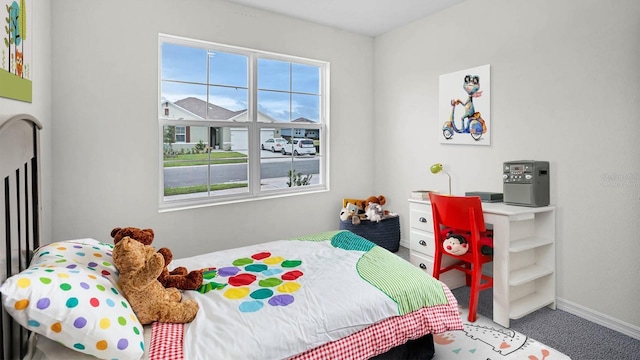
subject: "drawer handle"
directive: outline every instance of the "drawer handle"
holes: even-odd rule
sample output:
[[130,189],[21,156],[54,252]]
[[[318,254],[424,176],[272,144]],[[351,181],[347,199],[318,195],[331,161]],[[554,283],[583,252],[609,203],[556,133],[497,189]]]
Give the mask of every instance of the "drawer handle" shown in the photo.
[[426,269],[427,268],[425,264],[424,263],[420,263],[419,266],[421,269]]
[[419,243],[419,244],[423,246],[427,246],[427,244],[424,240],[420,240]]
[[418,220],[423,223],[426,223],[427,221],[428,220],[424,217],[420,217]]

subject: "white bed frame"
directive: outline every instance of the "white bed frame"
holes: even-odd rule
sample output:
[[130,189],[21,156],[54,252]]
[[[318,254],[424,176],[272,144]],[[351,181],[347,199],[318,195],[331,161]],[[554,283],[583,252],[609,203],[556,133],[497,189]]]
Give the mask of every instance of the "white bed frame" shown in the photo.
[[[0,115],[0,231],[4,236],[4,244],[0,245],[0,283],[9,277],[23,270],[27,267],[34,250],[40,244],[40,231],[39,170],[40,166],[39,131],[43,127],[35,117],[27,114],[9,115]],[[2,325],[2,333],[0,337],[3,359],[17,359],[26,356],[29,332],[16,323],[3,308],[0,312],[0,321]]]

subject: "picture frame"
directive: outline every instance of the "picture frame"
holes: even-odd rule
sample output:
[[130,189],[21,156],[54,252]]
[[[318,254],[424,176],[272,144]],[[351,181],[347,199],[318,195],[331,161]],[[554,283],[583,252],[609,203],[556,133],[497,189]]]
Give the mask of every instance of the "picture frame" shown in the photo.
[[440,143],[445,144],[486,145],[491,145],[490,106],[491,91],[490,76],[490,64],[439,75],[439,115],[437,128],[440,133]]
[[32,0],[0,0],[0,12],[3,12],[4,25],[0,37],[0,97],[13,99],[31,103],[33,90],[32,80],[33,76],[32,71],[33,56],[32,47],[32,27],[31,23],[32,15]]

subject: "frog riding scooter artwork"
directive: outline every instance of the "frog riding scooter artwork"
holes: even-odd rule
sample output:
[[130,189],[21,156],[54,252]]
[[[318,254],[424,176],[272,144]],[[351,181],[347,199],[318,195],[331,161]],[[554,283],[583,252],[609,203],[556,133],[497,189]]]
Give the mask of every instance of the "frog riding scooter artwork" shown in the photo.
[[[488,136],[488,124],[483,117],[478,105],[488,114],[489,102],[488,96],[483,96],[483,90],[489,89],[489,66],[461,71],[446,75],[441,77],[440,115],[448,118],[442,125],[441,131],[444,138],[443,143],[477,144],[488,145],[489,139],[484,139],[480,142],[483,135]],[[462,87],[467,96],[459,98],[457,97],[463,94],[460,90],[460,80],[462,80]],[[481,79],[486,86],[481,89]],[[449,106],[448,110],[444,107]],[[457,139],[453,139],[455,135]]]
[[[479,89],[480,87],[480,78],[476,75],[466,75],[464,79],[464,83],[463,87],[469,96],[465,103],[458,99],[452,99],[451,104],[452,108],[449,120],[444,123],[443,128],[443,135],[447,140],[454,136],[454,133],[469,133],[473,139],[477,141],[481,138],[482,134],[486,133],[487,129],[485,122],[482,118],[480,112],[476,112],[473,102],[473,98],[481,97],[482,93]],[[464,105],[464,112],[458,123],[455,118],[455,110],[457,105]]]

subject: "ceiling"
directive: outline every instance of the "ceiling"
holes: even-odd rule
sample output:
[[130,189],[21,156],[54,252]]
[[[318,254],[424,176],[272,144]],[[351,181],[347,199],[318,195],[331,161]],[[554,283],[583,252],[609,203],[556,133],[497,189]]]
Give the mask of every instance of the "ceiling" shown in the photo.
[[349,31],[374,37],[406,24],[460,3],[465,0],[331,0],[227,0],[227,1],[286,15]]

